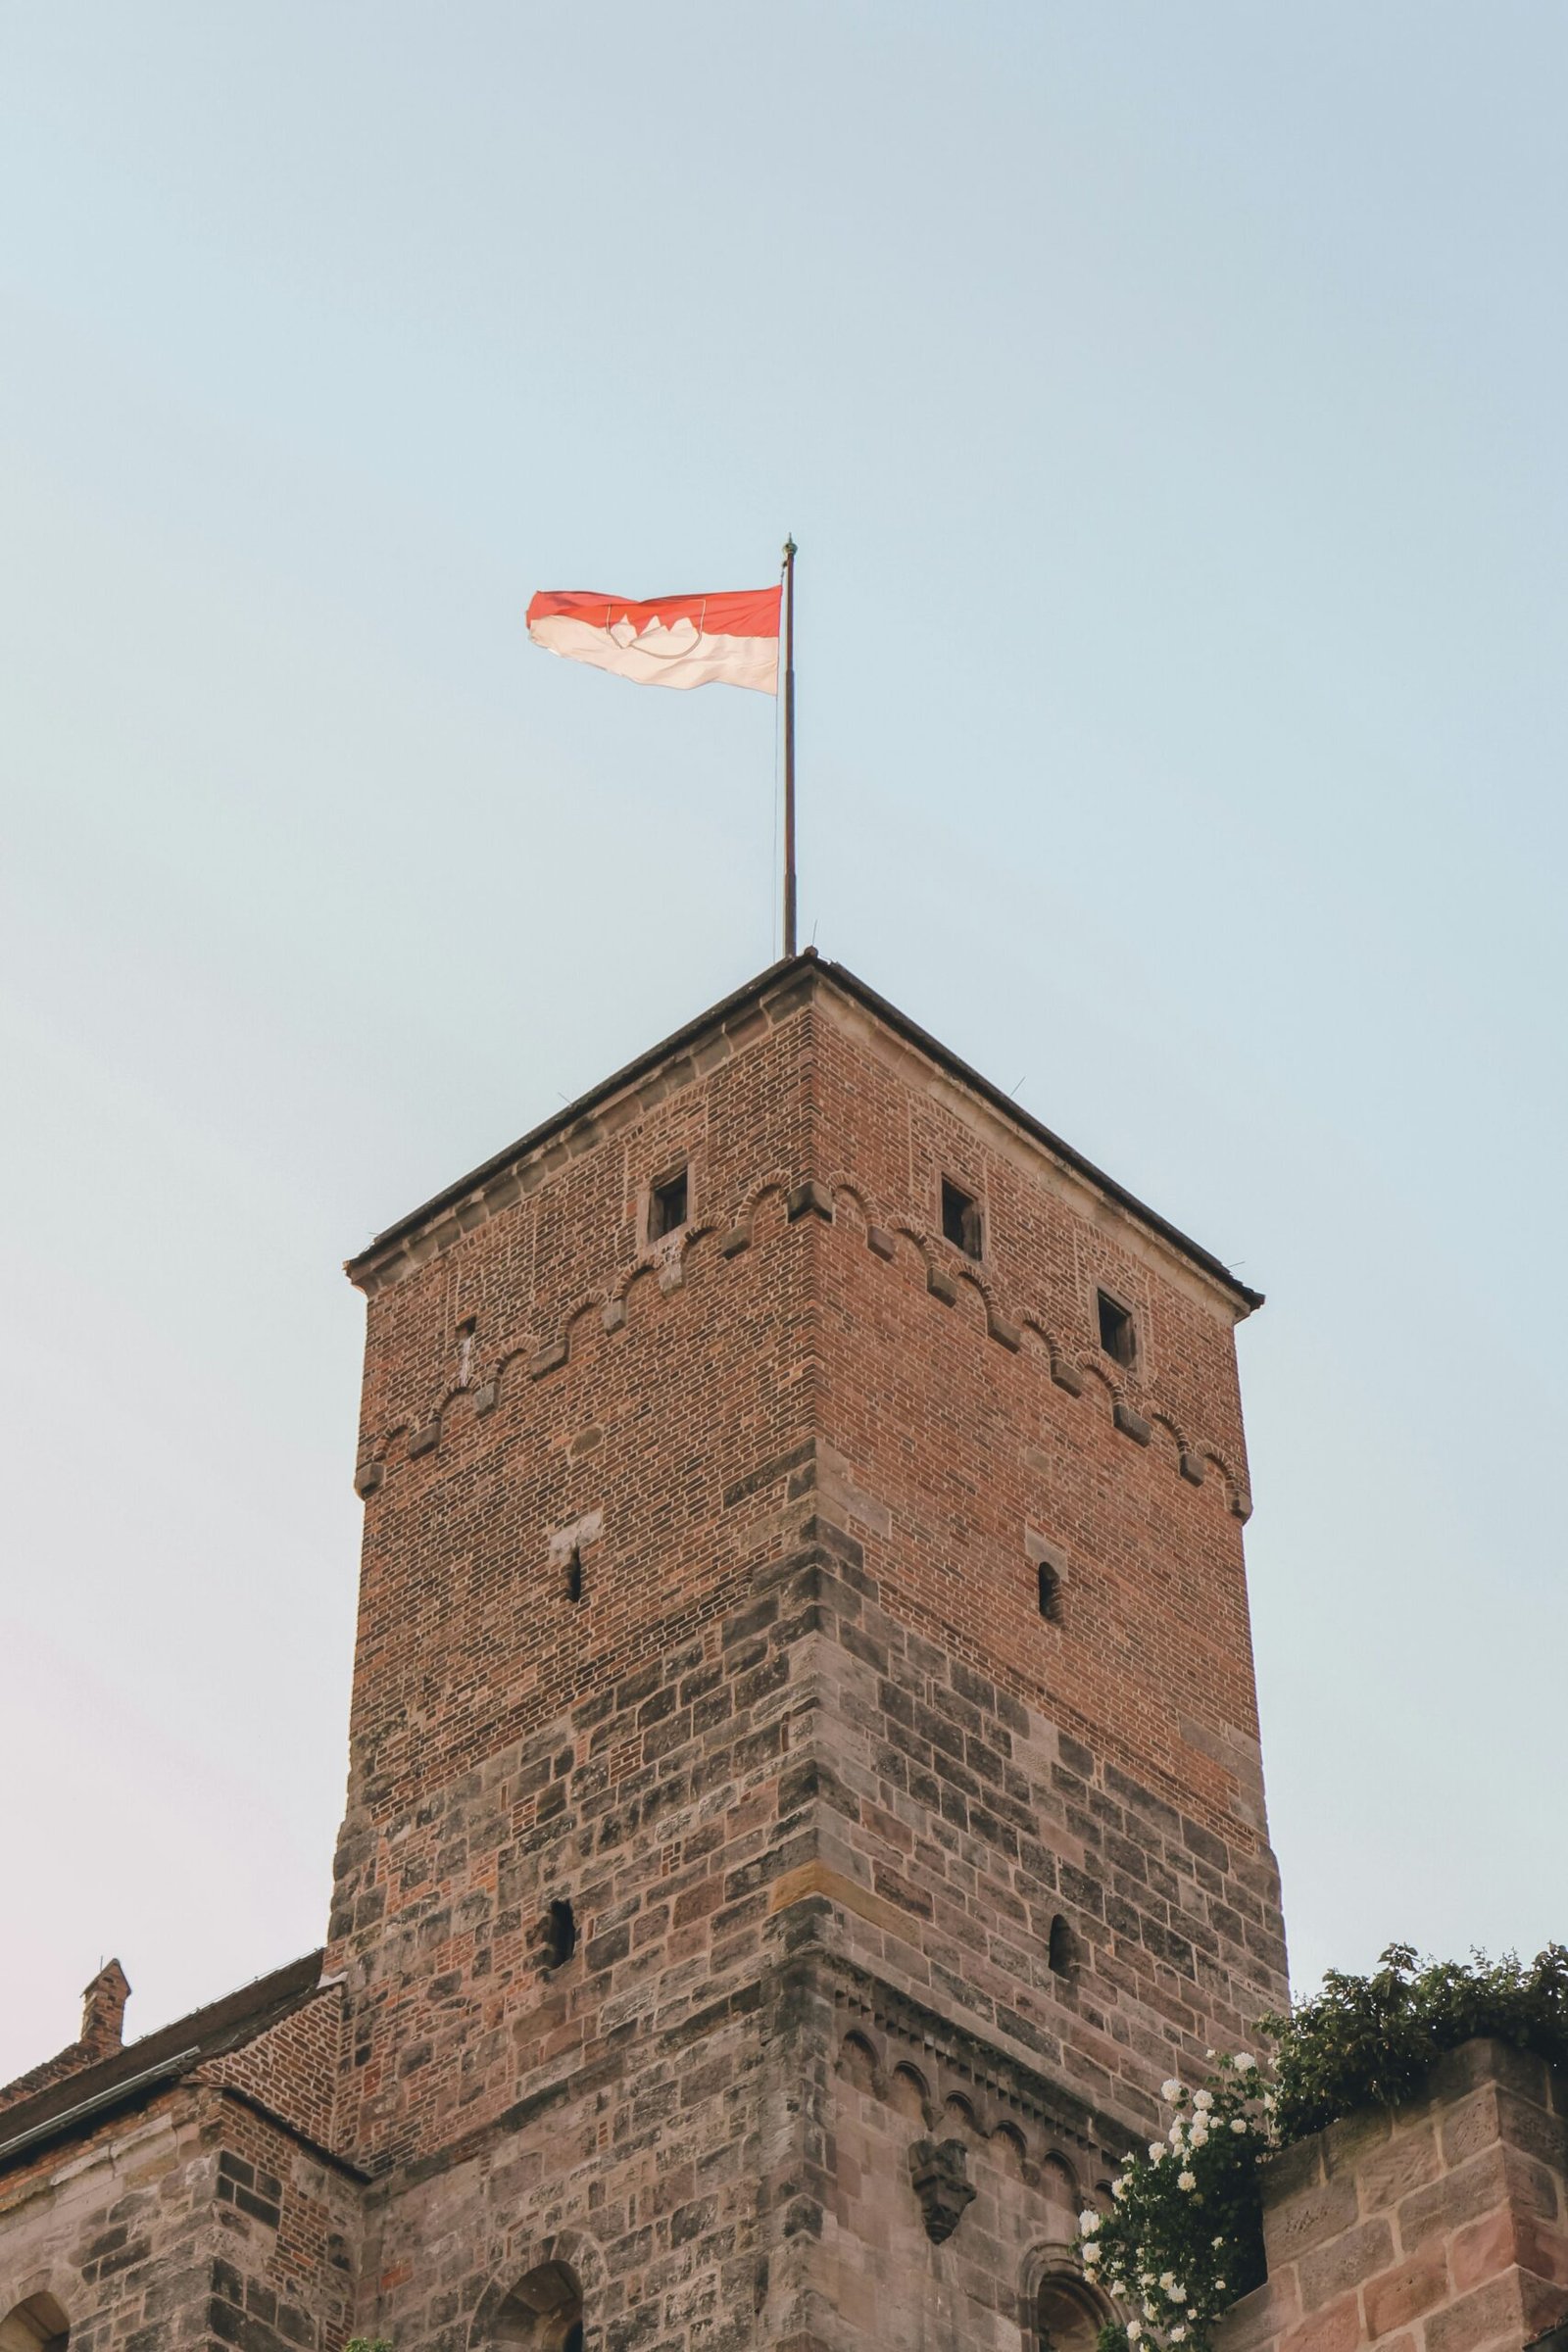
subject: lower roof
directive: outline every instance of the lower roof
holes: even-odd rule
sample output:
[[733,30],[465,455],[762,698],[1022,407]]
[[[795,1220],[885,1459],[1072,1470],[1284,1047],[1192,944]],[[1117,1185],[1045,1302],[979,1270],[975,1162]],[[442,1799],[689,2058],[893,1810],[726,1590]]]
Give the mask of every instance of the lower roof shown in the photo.
[[133,2042],[60,2079],[0,2114],[0,2167],[178,2080],[205,2061],[237,2048],[302,2006],[319,1990],[323,1953],[318,1949]]

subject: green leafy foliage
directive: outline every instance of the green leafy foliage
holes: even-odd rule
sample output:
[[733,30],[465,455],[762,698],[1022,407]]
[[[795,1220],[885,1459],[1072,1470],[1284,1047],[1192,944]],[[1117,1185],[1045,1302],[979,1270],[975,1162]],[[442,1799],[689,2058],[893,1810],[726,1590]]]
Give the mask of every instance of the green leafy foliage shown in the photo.
[[1362,1978],[1329,1971],[1319,1993],[1287,2016],[1263,2018],[1259,2028],[1273,2040],[1279,2133],[1284,2143],[1300,2138],[1362,2107],[1395,2105],[1409,2097],[1436,2057],[1478,2035],[1494,2038],[1561,2065],[1568,2065],[1568,1949],[1554,1942],[1527,1967],[1511,1954],[1494,1963],[1478,1952],[1469,1963],[1420,1961],[1411,1946],[1389,1945],[1376,1972]]

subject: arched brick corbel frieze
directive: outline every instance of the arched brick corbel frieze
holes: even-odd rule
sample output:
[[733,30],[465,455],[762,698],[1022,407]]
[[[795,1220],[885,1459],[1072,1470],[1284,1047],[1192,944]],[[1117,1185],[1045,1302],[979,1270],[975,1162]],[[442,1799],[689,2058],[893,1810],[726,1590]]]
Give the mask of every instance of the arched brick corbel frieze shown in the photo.
[[1140,1388],[1135,1397],[1092,1349],[1074,1352],[1059,1331],[1027,1308],[1009,1310],[990,1274],[966,1262],[955,1263],[956,1252],[916,1222],[893,1215],[843,1170],[824,1180],[800,1180],[778,1167],[750,1184],[728,1213],[691,1225],[641,1251],[612,1282],[580,1292],[548,1335],[530,1331],[496,1353],[483,1380],[466,1384],[448,1382],[423,1418],[405,1416],[360,1456],[353,1483],[366,1500],[383,1485],[397,1437],[406,1436],[406,1458],[416,1458],[438,1446],[446,1411],[459,1395],[471,1394],[478,1414],[495,1409],[514,1365],[522,1360],[529,1378],[542,1378],[569,1361],[572,1326],[596,1310],[607,1333],[624,1327],[630,1291],[639,1281],[652,1275],[662,1296],[683,1286],[686,1253],[700,1241],[717,1236],[721,1263],[749,1251],[760,1207],[773,1196],[787,1207],[795,1197],[831,1216],[839,1199],[852,1203],[872,1253],[892,1263],[901,1242],[911,1246],[921,1257],[928,1290],[945,1303],[956,1304],[964,1282],[980,1297],[988,1337],[1018,1355],[1032,1356],[1031,1337],[1054,1385],[1080,1398],[1097,1383],[1121,1433],[1140,1446],[1150,1446],[1156,1425],[1170,1434],[1180,1476],[1200,1488],[1210,1466],[1217,1472],[1231,1513],[1245,1522],[1251,1510],[1250,1494],[1215,1446],[1189,1432],[1162,1400]]

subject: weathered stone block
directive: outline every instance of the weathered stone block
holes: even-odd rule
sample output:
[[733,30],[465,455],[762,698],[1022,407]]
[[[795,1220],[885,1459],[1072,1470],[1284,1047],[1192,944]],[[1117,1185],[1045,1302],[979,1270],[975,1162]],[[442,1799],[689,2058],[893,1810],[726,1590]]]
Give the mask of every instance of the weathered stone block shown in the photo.
[[[1366,2221],[1301,2254],[1297,2262],[1303,2311],[1310,2313],[1393,2265],[1395,2249],[1390,2222],[1380,2217]],[[1329,2184],[1325,2194],[1332,2194],[1334,2183]]]
[[1374,2341],[1404,2327],[1445,2301],[1449,2292],[1448,2266],[1444,2246],[1433,2243],[1388,2271],[1366,2281],[1362,2299],[1368,2336]]

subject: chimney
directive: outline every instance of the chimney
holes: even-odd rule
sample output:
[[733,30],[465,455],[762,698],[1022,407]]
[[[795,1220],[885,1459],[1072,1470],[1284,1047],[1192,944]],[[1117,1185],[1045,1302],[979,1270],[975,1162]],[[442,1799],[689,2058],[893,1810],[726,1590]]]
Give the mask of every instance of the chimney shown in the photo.
[[90,2061],[108,2057],[122,2048],[124,2010],[131,1987],[118,1959],[112,1959],[84,1988],[80,2044]]

